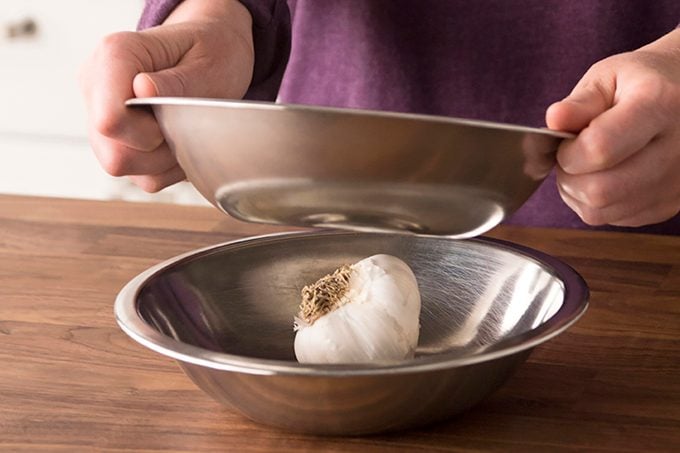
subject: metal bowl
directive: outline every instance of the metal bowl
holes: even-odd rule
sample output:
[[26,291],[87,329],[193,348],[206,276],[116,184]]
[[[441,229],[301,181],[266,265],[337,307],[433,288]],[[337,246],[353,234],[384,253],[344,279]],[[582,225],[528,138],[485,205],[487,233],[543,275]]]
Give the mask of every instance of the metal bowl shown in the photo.
[[[520,246],[489,239],[456,241],[430,236],[325,232],[272,235],[235,241],[184,254],[156,266],[136,277],[119,293],[114,312],[122,329],[142,345],[177,360],[187,375],[207,394],[258,422],[293,431],[318,434],[352,435],[410,428],[447,418],[472,406],[502,384],[537,345],[563,332],[586,311],[588,294],[587,285],[575,271],[555,258]],[[422,297],[421,332],[415,359],[400,362],[357,366],[302,365],[295,362],[293,320],[303,286],[344,264],[378,253],[392,254],[408,262],[417,277]]]
[[167,141],[188,178],[208,201],[237,218],[252,222],[307,226],[328,226],[366,231],[405,231],[462,238],[476,236],[494,227],[524,203],[554,166],[556,150],[561,140],[573,135],[548,130],[434,116],[266,103],[187,98],[159,98],[131,99],[129,106],[151,106]]

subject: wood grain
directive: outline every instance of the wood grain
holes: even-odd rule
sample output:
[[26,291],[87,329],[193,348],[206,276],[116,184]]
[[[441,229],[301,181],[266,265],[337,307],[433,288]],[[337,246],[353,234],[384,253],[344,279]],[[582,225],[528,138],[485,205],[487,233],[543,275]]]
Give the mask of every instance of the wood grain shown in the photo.
[[528,361],[502,389],[474,409],[448,422],[425,429],[388,435],[353,438],[315,438],[277,431],[253,423],[208,398],[184,376],[175,363],[136,344],[118,329],[112,314],[112,302],[119,289],[138,272],[164,259],[197,248],[240,237],[287,229],[242,224],[210,208],[0,196],[0,450],[5,451],[404,451],[454,451],[477,450],[518,451],[680,451],[680,238],[617,233],[501,227],[489,234],[553,254],[575,267],[586,279],[592,291],[590,311],[566,333],[537,348]]

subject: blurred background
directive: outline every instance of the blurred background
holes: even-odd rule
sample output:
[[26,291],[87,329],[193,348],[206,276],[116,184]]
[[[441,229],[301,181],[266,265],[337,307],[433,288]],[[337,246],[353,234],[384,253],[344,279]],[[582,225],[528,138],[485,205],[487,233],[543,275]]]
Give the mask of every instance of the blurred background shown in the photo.
[[78,84],[78,75],[80,67],[102,37],[115,31],[134,30],[144,4],[142,0],[0,0],[0,193],[95,199],[122,199],[136,201],[152,201],[188,204],[207,204],[188,183],[179,184],[156,194],[146,194],[124,178],[112,178],[100,168],[87,140],[85,107]]

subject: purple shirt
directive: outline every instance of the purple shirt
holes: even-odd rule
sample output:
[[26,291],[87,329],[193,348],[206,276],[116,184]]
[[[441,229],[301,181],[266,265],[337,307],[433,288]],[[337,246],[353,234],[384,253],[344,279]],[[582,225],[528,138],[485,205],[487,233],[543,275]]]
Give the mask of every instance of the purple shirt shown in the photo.
[[[246,98],[272,101],[278,96],[281,102],[434,114],[543,127],[546,106],[566,96],[591,64],[610,55],[635,49],[673,30],[680,19],[680,1],[676,0],[477,0],[241,0],[252,14],[256,57],[253,81]],[[525,205],[505,223],[554,227],[589,228],[560,199],[552,173]],[[139,24],[143,28],[160,23],[181,0],[147,0],[147,6]],[[680,234],[679,215],[667,222],[635,229],[610,227],[598,228],[657,233]]]

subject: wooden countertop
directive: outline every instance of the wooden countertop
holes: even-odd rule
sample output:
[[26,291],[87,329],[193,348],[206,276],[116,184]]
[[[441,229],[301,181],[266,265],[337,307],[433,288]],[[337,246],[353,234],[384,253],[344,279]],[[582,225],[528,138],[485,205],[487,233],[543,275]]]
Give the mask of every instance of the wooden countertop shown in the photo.
[[248,235],[284,230],[239,223],[210,208],[0,196],[0,451],[122,451],[288,451],[295,450],[378,451],[509,450],[520,451],[589,450],[616,451],[680,451],[680,237],[501,227],[489,235],[529,246],[564,259],[584,276],[592,291],[590,310],[569,331],[539,347],[504,387],[475,408],[453,420],[425,429],[388,435],[352,438],[313,438],[262,427],[217,404],[193,385],[174,362],[133,342],[117,327],[112,311],[114,296],[129,279],[153,264],[192,249]]

